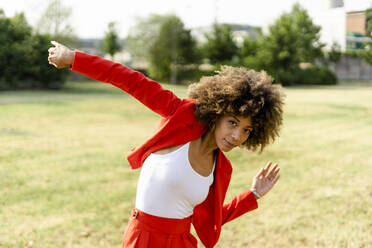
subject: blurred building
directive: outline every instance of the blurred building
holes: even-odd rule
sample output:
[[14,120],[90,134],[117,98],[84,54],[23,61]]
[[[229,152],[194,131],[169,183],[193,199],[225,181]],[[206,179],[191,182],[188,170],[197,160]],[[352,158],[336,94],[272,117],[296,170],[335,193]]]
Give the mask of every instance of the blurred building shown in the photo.
[[327,44],[326,47],[330,48],[333,43],[338,43],[341,47],[341,51],[363,49],[364,45],[362,45],[366,42],[372,41],[372,39],[367,36],[366,31],[366,8],[357,10],[349,10],[342,5],[342,1],[339,2],[336,0],[329,2],[328,8],[320,12],[313,16],[313,19],[316,24],[321,26],[321,41]]
[[329,0],[328,3],[329,4],[329,8],[335,9],[333,8],[339,8],[344,7],[344,1],[342,0]]
[[366,32],[367,20],[366,15],[366,11],[364,10],[360,10],[362,11],[352,11],[347,13],[347,17],[346,18],[347,22],[346,29],[347,34],[346,39],[346,50],[353,50],[364,49],[364,43],[368,42],[372,42],[371,38],[367,36]]
[[85,52],[99,56],[124,64],[128,64],[131,60],[131,56],[128,52],[126,48],[127,46],[126,42],[124,40],[120,40],[121,50],[114,55],[114,58],[112,58],[108,55],[103,52],[102,44],[103,40],[101,39],[80,39],[79,41],[79,45],[78,49],[79,49]]
[[[312,16],[314,23],[321,27],[320,36],[320,41],[326,44],[326,49],[331,47],[335,43],[339,44],[342,51],[346,50],[346,12],[344,7],[330,8],[328,7],[318,12]],[[330,5],[333,6],[335,5]]]
[[362,11],[355,11],[347,12],[346,21],[346,31],[348,32],[352,32],[359,33],[363,35],[365,35],[366,31],[366,15],[365,10],[360,10]]
[[102,39],[79,39],[78,43],[79,43],[78,49],[90,54],[93,54],[99,56],[103,56],[104,54],[101,48]]
[[[96,39],[92,38],[92,39],[83,38],[78,40],[78,44],[76,48],[82,51],[87,53],[105,58],[122,64],[129,65],[132,63],[131,55],[130,54],[126,48],[127,46],[126,42],[124,40],[120,40],[121,46],[122,49],[114,55],[114,58],[112,58],[107,54],[104,53],[102,48],[103,44],[102,45],[103,40],[101,39]],[[91,80],[81,74],[76,73],[72,72],[74,73],[70,73],[69,79],[72,80]]]
[[[370,8],[372,2],[368,3],[366,1],[364,6],[358,6],[358,9],[346,8],[341,3],[336,0],[331,0],[329,3],[328,10],[324,12],[320,19],[322,21],[322,40],[328,39],[328,45],[331,40],[340,44],[343,51],[363,50],[365,42],[372,42],[371,38],[367,36],[366,31],[367,21],[366,14],[366,10]],[[372,66],[366,63],[362,58],[346,56],[343,56],[338,63],[329,65],[329,67],[337,76],[339,80],[371,80],[372,76]],[[319,20],[316,17],[315,20]]]

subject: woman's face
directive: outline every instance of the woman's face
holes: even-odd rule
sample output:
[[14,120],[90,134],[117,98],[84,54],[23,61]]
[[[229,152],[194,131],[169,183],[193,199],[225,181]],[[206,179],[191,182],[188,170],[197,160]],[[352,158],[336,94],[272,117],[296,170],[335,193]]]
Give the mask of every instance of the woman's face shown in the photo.
[[227,152],[231,150],[235,147],[241,145],[248,137],[253,128],[252,127],[252,122],[250,117],[244,117],[232,115],[225,115],[219,119],[216,123],[214,134],[215,140],[218,148],[224,152]]

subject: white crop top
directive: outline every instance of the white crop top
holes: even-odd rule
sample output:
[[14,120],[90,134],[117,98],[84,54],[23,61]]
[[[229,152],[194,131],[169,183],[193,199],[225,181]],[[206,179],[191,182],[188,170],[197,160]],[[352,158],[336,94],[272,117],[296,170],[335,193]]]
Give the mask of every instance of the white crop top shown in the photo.
[[156,216],[168,218],[180,219],[192,216],[194,207],[206,199],[210,186],[213,182],[213,172],[215,168],[215,161],[212,172],[209,176],[205,177],[199,174],[192,168],[188,158],[189,143],[187,143],[176,150],[166,154],[150,154],[146,159],[141,169],[137,187],[136,208],[146,213]]

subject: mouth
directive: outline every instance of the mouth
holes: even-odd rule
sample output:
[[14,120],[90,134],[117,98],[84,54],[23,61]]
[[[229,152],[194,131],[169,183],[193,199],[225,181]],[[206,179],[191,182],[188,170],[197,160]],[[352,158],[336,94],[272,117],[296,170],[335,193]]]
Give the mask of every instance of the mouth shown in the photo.
[[236,146],[225,139],[224,140],[228,147],[232,148]]

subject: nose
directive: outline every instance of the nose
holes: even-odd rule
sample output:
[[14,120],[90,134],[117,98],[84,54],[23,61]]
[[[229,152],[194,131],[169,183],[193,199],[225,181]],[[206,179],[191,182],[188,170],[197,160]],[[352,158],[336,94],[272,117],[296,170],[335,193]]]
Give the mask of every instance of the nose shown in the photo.
[[233,141],[235,142],[239,141],[241,134],[240,130],[239,129],[235,129],[232,133],[231,138],[232,136]]

